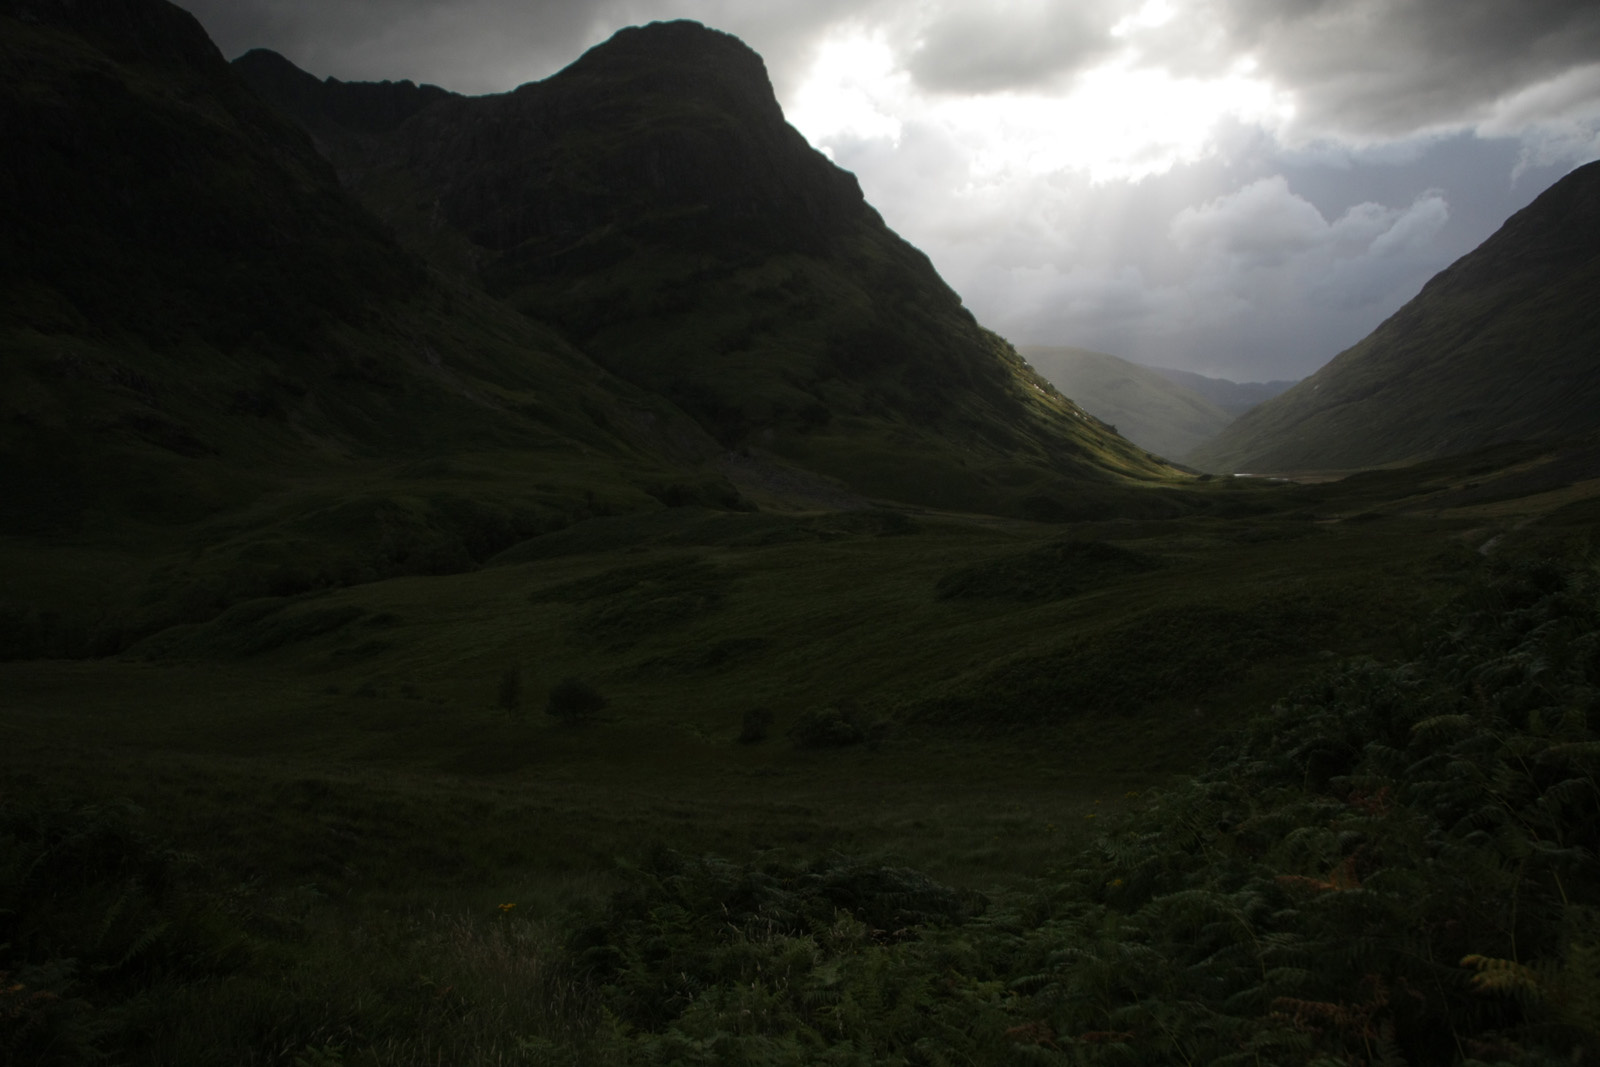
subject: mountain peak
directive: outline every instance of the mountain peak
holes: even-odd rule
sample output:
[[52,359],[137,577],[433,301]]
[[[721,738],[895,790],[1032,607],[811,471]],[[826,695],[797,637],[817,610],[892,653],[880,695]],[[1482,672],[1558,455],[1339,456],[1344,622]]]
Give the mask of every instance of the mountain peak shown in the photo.
[[592,48],[559,74],[603,72],[609,77],[629,77],[652,67],[674,68],[710,79],[737,80],[760,89],[762,95],[773,97],[769,78],[762,57],[736,36],[686,18],[623,28],[606,41]]
[[764,73],[765,69],[761,56],[735,35],[709,27],[690,18],[658,21],[620,29],[607,41],[589,50],[586,56],[604,52],[633,57],[652,56],[689,62],[709,58],[715,58],[752,65]]
[[599,104],[631,98],[658,98],[660,103],[693,101],[695,106],[732,118],[739,124],[763,127],[786,125],[762,57],[737,37],[690,20],[672,20],[624,28],[546,80],[521,86],[511,95],[547,97],[572,92],[595,95]]
[[[234,67],[253,88],[328,143],[341,134],[384,133],[404,127],[403,165],[435,192],[441,215],[486,250],[540,255],[642,221],[686,226],[705,241],[727,240],[817,249],[870,212],[854,177],[813,150],[785,120],[761,58],[736,37],[690,21],[673,21],[622,30],[553,76],[507,93],[469,98],[410,83],[320,83],[271,53],[249,53]],[[360,161],[346,159],[340,166],[361,169]]]

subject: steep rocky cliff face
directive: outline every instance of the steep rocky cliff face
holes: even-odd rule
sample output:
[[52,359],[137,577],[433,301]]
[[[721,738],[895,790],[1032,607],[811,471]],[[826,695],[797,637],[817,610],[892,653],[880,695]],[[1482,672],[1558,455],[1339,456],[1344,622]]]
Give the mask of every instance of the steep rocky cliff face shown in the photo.
[[443,216],[479,244],[496,251],[521,250],[519,259],[559,252],[608,228],[696,230],[701,246],[744,240],[758,248],[820,249],[868,212],[854,177],[830,164],[785,123],[759,57],[732,36],[682,22],[625,30],[553,77],[501,96],[444,101],[421,116],[406,134],[403,161],[437,196]]

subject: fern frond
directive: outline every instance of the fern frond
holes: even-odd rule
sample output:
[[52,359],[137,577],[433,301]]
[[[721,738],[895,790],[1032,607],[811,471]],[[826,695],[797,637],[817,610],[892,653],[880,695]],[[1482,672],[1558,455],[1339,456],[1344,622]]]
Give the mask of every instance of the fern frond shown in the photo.
[[1461,959],[1461,966],[1472,968],[1477,972],[1470,979],[1471,987],[1480,992],[1539,995],[1543,992],[1538,974],[1532,968],[1514,961],[1471,954]]

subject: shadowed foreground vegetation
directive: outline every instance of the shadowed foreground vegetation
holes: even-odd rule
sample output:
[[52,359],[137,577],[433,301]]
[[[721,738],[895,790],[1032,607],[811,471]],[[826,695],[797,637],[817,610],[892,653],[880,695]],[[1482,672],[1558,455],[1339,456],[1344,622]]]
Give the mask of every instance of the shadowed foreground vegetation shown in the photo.
[[[692,789],[666,753],[583,755],[597,728],[541,724],[549,746],[568,745],[537,779],[449,779],[404,760],[312,770],[305,758],[189,756],[104,735],[119,751],[22,746],[37,760],[8,766],[0,826],[0,1047],[16,1063],[429,1063],[850,1064],[1027,1063],[1569,1063],[1600,1052],[1600,722],[1600,580],[1591,564],[1498,563],[1416,632],[1408,660],[1335,662],[1223,737],[1206,768],[1157,789],[1118,792],[1103,771],[1089,791],[1050,798],[1044,769],[1076,758],[1058,735],[1036,763],[980,739],[821,750],[721,741],[717,752],[769,757],[717,791]],[[135,787],[149,806],[86,797],[92,767],[105,797]],[[945,837],[915,864],[902,847],[920,833]],[[935,780],[953,803],[941,809],[914,779]],[[964,782],[936,769],[951,757],[963,761]]]

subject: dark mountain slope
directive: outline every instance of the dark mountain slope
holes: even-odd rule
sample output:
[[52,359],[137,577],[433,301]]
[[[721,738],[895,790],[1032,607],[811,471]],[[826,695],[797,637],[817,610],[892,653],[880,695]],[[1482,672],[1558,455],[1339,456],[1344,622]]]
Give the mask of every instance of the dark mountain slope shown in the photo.
[[1115,427],[1124,437],[1157,454],[1182,461],[1190,450],[1214,436],[1231,421],[1233,416],[1200,394],[1169,379],[1166,373],[1102,353],[1070,347],[1022,346],[1018,350],[1045,377],[1092,414]]
[[302,342],[316,331],[319,319],[346,315],[363,298],[403,297],[419,289],[424,273],[416,263],[394,254],[391,239],[333,185],[328,169],[299,134],[242,88],[193,18],[169,4],[91,0],[73,5],[12,2],[0,6],[5,22],[0,88],[5,94],[7,151],[0,165],[0,260],[11,317],[43,326],[64,321],[124,331],[156,344],[194,336],[228,347],[263,329],[283,342]]
[[433,85],[417,85],[410,81],[370,83],[347,83],[331,78],[322,81],[296,67],[285,58],[269,50],[256,49],[234,60],[232,68],[260,93],[275,102],[315,136],[345,136],[387,132],[432,103],[457,95]]
[[[472,290],[441,284],[347,193],[304,135],[243,86],[189,15],[159,0],[82,0],[72,5],[0,2],[0,108],[7,147],[0,160],[0,523],[7,579],[0,593],[0,631],[13,638],[8,654],[104,647],[170,621],[204,617],[235,600],[403,572],[461,569],[519,539],[601,511],[660,507],[655,497],[732,499],[731,488],[692,470],[717,449],[682,412],[606,373],[541,326]],[[59,615],[85,610],[60,641],[6,620],[36,619],[43,603]]]
[[1211,469],[1261,472],[1372,467],[1450,454],[1503,441],[1560,437],[1600,428],[1600,220],[1600,163],[1574,170],[1514,216],[1484,244],[1429,281],[1422,292],[1370,335],[1293,389],[1251,411],[1194,454],[1194,461]]
[[1007,344],[979,327],[921,254],[887,229],[855,184],[784,122],[760,58],[733,37],[685,21],[624,30],[551,78],[499,96],[437,98],[388,133],[358,121],[328,130],[346,86],[327,82],[320,102],[273,57],[252,52],[236,66],[260,91],[315,132],[349,185],[416,248],[561,332],[605,367],[680,404],[728,446],[797,463],[839,478],[861,492],[942,506],[1055,514],[1104,510],[1106,493],[1133,480],[1171,477],[1171,470],[1094,421],[1028,369]]

